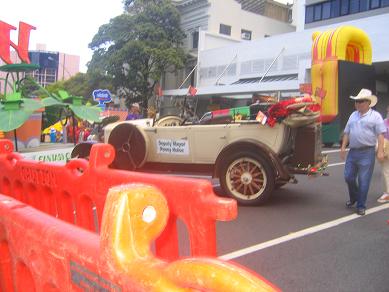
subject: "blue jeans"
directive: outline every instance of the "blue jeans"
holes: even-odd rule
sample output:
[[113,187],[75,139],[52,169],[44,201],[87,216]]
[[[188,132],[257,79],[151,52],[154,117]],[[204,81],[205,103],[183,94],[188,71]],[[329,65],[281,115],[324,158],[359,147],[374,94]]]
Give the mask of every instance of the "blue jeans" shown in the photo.
[[367,196],[371,179],[374,168],[375,160],[375,148],[371,146],[371,148],[363,150],[350,149],[349,153],[348,153],[345,165],[344,174],[345,180],[348,186],[349,196],[351,202],[357,202],[357,209],[365,209]]

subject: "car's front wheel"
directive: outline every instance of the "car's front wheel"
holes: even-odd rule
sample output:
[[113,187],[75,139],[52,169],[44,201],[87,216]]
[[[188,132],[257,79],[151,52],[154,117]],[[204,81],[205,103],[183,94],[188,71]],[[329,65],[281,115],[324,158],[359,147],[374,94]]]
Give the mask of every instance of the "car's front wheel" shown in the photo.
[[268,162],[256,153],[249,151],[247,152],[236,153],[225,159],[221,168],[220,179],[220,183],[223,190],[231,197],[236,199],[241,205],[258,205],[267,201],[274,189],[275,183],[274,173]]

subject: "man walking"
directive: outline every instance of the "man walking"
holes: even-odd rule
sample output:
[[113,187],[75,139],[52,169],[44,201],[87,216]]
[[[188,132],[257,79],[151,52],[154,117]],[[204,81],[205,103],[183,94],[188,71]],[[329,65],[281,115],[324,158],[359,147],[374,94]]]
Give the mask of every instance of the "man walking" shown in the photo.
[[378,139],[377,159],[381,161],[384,159],[383,147],[384,141],[384,134],[386,130],[382,117],[378,112],[372,109],[377,103],[377,97],[373,95],[371,91],[367,89],[362,89],[357,96],[350,96],[351,99],[354,99],[356,111],[351,114],[344,130],[344,134],[342,142],[340,155],[344,161],[347,143],[350,149],[346,160],[344,174],[345,180],[348,186],[349,196],[349,201],[345,204],[349,208],[353,207],[357,202],[357,215],[365,215],[366,203],[367,195],[374,167],[375,159],[375,148]]

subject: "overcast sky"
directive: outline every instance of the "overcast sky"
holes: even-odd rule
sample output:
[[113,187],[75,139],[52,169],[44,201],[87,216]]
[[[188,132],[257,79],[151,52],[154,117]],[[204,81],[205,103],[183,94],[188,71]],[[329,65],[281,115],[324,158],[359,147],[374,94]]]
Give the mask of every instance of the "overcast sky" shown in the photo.
[[[36,50],[36,44],[46,44],[47,51],[57,51],[80,56],[80,70],[85,73],[86,69],[85,65],[91,58],[92,52],[88,47],[89,44],[101,25],[108,23],[110,19],[122,13],[123,9],[122,0],[6,0],[1,1],[0,12],[0,20],[5,22],[18,28],[19,21],[23,21],[37,28],[31,32],[29,50]],[[10,35],[13,42],[17,44],[17,30]]]
[[[2,0],[0,8],[0,20],[5,22],[18,28],[19,21],[23,21],[37,28],[31,32],[29,50],[36,50],[36,44],[45,44],[48,51],[56,51],[80,56],[80,68],[81,72],[86,72],[86,64],[91,58],[92,52],[88,47],[89,44],[101,25],[108,23],[110,19],[122,13],[123,9],[122,0]],[[17,44],[17,30],[10,35],[13,42]],[[282,2],[287,0],[276,0]]]

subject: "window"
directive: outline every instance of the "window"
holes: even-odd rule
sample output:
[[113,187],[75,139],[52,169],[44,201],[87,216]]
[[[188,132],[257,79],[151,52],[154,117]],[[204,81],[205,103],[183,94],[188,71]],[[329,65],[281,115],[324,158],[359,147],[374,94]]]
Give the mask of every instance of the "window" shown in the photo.
[[322,7],[321,4],[316,4],[314,7],[314,21],[318,21],[321,20],[322,16],[322,9],[321,11]]
[[385,7],[389,7],[389,0],[329,0],[319,3],[306,6],[305,11],[305,23],[308,24],[313,22],[325,20],[334,18],[358,13],[380,8]]
[[238,64],[234,63],[230,65],[227,70],[226,75],[229,76],[235,76],[236,74],[237,65]]
[[331,15],[331,2],[324,2],[322,5],[322,19],[329,19]]
[[371,0],[371,9],[375,9],[380,7],[380,0]]
[[220,34],[229,35],[230,37],[231,33],[231,26],[223,24],[220,24],[220,31],[219,29]]
[[311,23],[313,22],[314,8],[313,6],[309,6],[307,7],[306,8],[305,23]]
[[216,73],[217,67],[215,66],[211,67],[209,67],[208,70],[208,78],[211,78],[216,77]]
[[358,13],[359,11],[359,0],[350,0],[349,5],[350,5],[349,8],[349,13],[351,14]]
[[242,29],[241,32],[241,39],[247,40],[251,40],[252,36],[252,32],[251,31]]
[[340,12],[341,16],[346,15],[349,13],[349,4],[348,0],[341,0],[341,8]]
[[332,0],[331,3],[331,18],[338,17],[340,16],[340,0]]
[[360,0],[360,7],[359,11],[361,12],[366,11],[369,9],[369,0]]
[[192,33],[192,47],[193,49],[197,49],[198,48],[199,36],[199,31],[196,31]]

